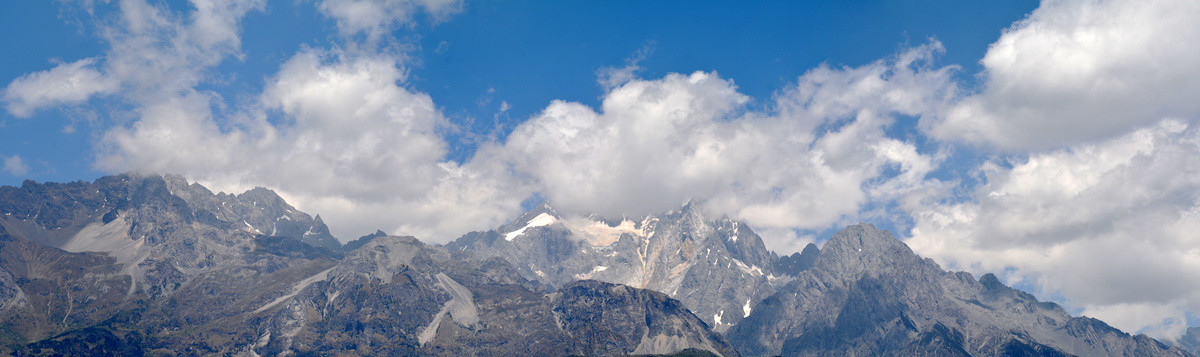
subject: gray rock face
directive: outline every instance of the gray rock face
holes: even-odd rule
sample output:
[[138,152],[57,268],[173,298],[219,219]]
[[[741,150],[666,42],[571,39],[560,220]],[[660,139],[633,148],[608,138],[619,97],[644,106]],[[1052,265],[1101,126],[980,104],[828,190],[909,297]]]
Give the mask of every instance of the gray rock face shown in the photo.
[[1180,347],[1192,353],[1193,354],[1200,355],[1200,327],[1190,327],[1185,333],[1177,342]]
[[709,217],[691,204],[671,212],[635,218],[564,217],[545,205],[496,230],[469,234],[444,247],[377,232],[340,248],[319,219],[297,211],[268,189],[255,189],[239,195],[217,194],[177,177],[142,177],[125,175],[65,184],[27,182],[20,188],[0,187],[0,353],[67,355],[215,354],[536,355],[604,355],[692,353],[763,355],[1187,355],[1199,345],[1192,330],[1174,348],[1144,336],[1131,336],[1091,318],[1072,317],[1058,306],[1005,286],[995,276],[945,272],[931,260],[918,258],[906,245],[870,225],[854,225],[838,233],[820,250],[814,245],[782,259],[767,251],[758,236],[740,222]]
[[219,220],[261,235],[285,237],[294,239],[316,247],[323,248],[333,252],[341,252],[341,244],[331,234],[319,215],[314,218],[303,212],[297,210],[286,202],[276,193],[268,189],[259,187],[237,195],[222,193],[214,195],[206,188],[196,183],[188,185],[185,179],[179,176],[166,176],[164,179],[172,195],[179,197],[196,210],[210,212]]
[[871,225],[859,224],[837,233],[824,247],[812,267],[762,302],[759,309],[728,332],[727,337],[744,355],[907,355],[922,354],[945,355],[1108,355],[1179,356],[1188,354],[1179,348],[1172,348],[1143,335],[1131,336],[1094,319],[1071,316],[1056,304],[1040,302],[1030,295],[1004,286],[990,273],[976,281],[970,274],[945,272],[933,261],[916,256],[907,246]]
[[554,286],[561,286],[580,279],[592,279],[658,291],[680,300],[716,331],[721,332],[736,324],[752,310],[754,305],[791,279],[791,275],[806,268],[801,262],[789,266],[789,274],[777,273],[778,257],[766,249],[761,239],[743,223],[727,219],[718,219],[705,216],[697,204],[689,204],[676,211],[630,219],[605,219],[597,217],[563,217],[546,204],[524,214],[513,223],[492,231],[471,233],[447,245],[450,250],[472,252],[484,256],[504,258],[513,263],[526,278],[543,281]]
[[71,253],[47,247],[17,238],[0,226],[0,332],[0,347],[49,337],[77,326],[95,324],[109,318],[123,308],[131,281],[130,277],[118,274],[112,259],[102,255]]
[[179,178],[116,176],[90,183],[46,184],[26,183],[22,188],[0,187],[0,317],[0,353],[88,355],[134,355],[165,353],[192,355],[350,353],[394,355],[534,355],[672,353],[688,349],[733,356],[731,347],[676,301],[654,292],[595,282],[580,282],[557,291],[523,278],[511,265],[501,259],[479,260],[469,254],[426,245],[416,240],[377,234],[357,240],[357,248],[344,255],[319,219],[295,210],[271,191],[259,188],[239,195],[217,194]]
[[[241,202],[231,195],[214,195],[198,185],[186,185],[181,178],[122,176],[105,177],[91,183],[47,184],[26,183],[22,188],[0,187],[0,257],[0,292],[9,291],[0,311],[0,331],[12,331],[1,336],[7,349],[25,342],[40,341],[32,347],[61,352],[91,353],[63,347],[98,339],[111,342],[103,349],[116,351],[144,347],[143,334],[151,330],[155,346],[199,353],[216,353],[236,347],[240,339],[235,333],[253,306],[265,304],[277,290],[288,289],[300,279],[335,265],[337,254],[301,242],[299,233],[294,238],[262,235],[249,221],[291,209],[268,190],[251,190]],[[309,216],[296,212],[293,220],[302,221]],[[312,219],[309,228],[324,226]]]
[[674,300],[654,292],[592,281],[575,282],[555,291],[521,277],[512,266],[500,259],[477,261],[463,253],[453,254],[443,247],[428,246],[410,237],[378,237],[346,256],[341,263],[298,290],[290,300],[263,308],[270,317],[261,329],[254,351],[260,354],[305,353],[330,354],[352,352],[381,355],[622,355],[634,353],[672,353],[691,348],[728,356],[736,354],[721,338]]
[[238,195],[214,194],[198,184],[188,185],[182,177],[136,176],[123,175],[100,178],[95,183],[77,182],[66,184],[26,182],[21,188],[0,187],[0,224],[14,235],[35,243],[72,252],[104,252],[125,265],[136,278],[140,278],[144,261],[168,262],[184,270],[201,271],[212,268],[216,262],[236,260],[246,251],[254,249],[251,238],[259,235],[286,237],[335,252],[340,252],[340,246],[319,218],[314,219],[288,205],[272,191],[260,188]]

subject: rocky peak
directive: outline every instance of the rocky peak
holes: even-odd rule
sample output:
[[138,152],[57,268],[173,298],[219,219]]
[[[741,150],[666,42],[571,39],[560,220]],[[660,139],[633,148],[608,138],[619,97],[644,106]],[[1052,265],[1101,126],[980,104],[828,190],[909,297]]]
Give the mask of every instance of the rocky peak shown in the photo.
[[878,229],[874,225],[867,223],[860,223],[845,228],[834,235],[825,245],[822,251],[828,254],[837,254],[843,252],[851,252],[855,253],[864,252],[872,254],[886,253],[891,250],[904,248],[904,244],[892,236],[890,232]]
[[236,196],[239,200],[243,200],[249,202],[253,205],[282,209],[283,210],[292,210],[295,208],[290,205],[280,196],[275,191],[262,187],[256,187]]
[[497,230],[504,232],[517,230],[532,224],[541,226],[544,221],[556,221],[560,219],[558,212],[547,202],[544,202],[530,210],[525,212],[519,216],[511,223]]
[[381,230],[377,230],[376,232],[371,234],[365,235],[355,240],[348,242],[342,247],[344,252],[348,253],[354,251],[360,247],[365,245],[377,238],[389,236]]
[[799,273],[812,267],[820,253],[820,251],[815,244],[810,243],[800,252],[791,254],[791,255],[780,257],[776,263],[776,271],[783,274],[794,276],[798,275]]
[[888,231],[880,230],[871,224],[862,223],[845,228],[837,233],[820,249],[820,253],[815,262],[814,267],[837,273],[845,274],[849,278],[855,278],[865,272],[869,271],[876,272],[890,271],[898,267],[913,265],[921,260],[907,245],[892,236]]

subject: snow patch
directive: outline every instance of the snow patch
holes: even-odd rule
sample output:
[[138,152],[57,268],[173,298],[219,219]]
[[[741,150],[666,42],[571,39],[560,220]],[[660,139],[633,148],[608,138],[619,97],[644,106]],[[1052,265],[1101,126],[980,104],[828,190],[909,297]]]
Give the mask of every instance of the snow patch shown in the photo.
[[731,259],[733,263],[737,265],[740,270],[747,274],[754,275],[760,275],[760,276],[764,274],[760,268],[755,265],[748,266],[741,261],[737,259]]
[[258,234],[262,234],[261,231],[260,231],[252,226],[245,220],[243,220],[243,222],[248,229]]
[[590,272],[581,274],[577,274],[574,276],[578,279],[592,279],[595,274],[606,270],[609,268],[606,266],[595,266]]
[[750,305],[751,299],[748,299],[743,307],[744,314],[744,318],[749,316],[752,310],[751,306]]
[[535,227],[547,226],[556,223],[558,218],[546,213],[542,213],[532,219],[523,227],[517,230],[507,233],[505,237],[505,241],[512,241],[519,236],[523,235],[527,229]]

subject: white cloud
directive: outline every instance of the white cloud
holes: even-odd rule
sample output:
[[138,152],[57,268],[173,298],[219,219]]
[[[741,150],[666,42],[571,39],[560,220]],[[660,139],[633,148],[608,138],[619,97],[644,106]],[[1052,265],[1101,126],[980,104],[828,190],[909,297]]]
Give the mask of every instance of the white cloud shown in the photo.
[[602,68],[597,71],[598,83],[607,91],[629,82],[637,78],[636,75],[643,69],[640,65],[653,51],[656,45],[655,41],[648,41],[638,50],[635,53],[625,60],[625,66],[620,68],[612,67],[606,67]]
[[919,253],[951,266],[979,273],[1009,271],[1010,282],[1025,281],[1036,285],[1043,292],[1065,295],[1070,304],[1102,317],[1122,316],[1107,321],[1124,330],[1165,333],[1179,329],[1165,328],[1162,314],[1130,314],[1134,306],[1162,308],[1180,301],[1190,301],[1186,308],[1196,312],[1200,305],[1200,242],[1194,234],[1200,227],[1200,149],[1200,131],[1180,121],[1168,120],[1108,141],[1017,158],[1010,168],[995,162],[981,167],[985,179],[965,201],[928,202],[928,206],[913,212],[917,221],[908,243]]
[[1200,89],[1200,48],[1190,44],[1200,37],[1200,2],[1188,0],[1139,1],[1135,0],[1108,0],[1066,1],[1046,1],[1026,19],[1016,23],[992,44],[982,62],[984,83],[981,93],[966,98],[938,118],[930,117],[923,124],[932,135],[944,139],[986,144],[1012,150],[1053,148],[1111,138],[1169,117],[1200,118],[1200,101],[1195,98]]
[[1065,297],[1065,302],[1126,331],[1142,331],[1157,337],[1176,338],[1186,325],[1185,316],[1200,309],[1200,243],[1193,236],[1200,223],[1200,119],[1200,102],[1194,98],[1200,90],[1200,49],[1185,44],[1200,36],[1200,3],[1192,1],[1153,1],[1099,0],[1095,1],[1046,1],[1026,19],[1013,24],[990,48],[982,63],[985,68],[981,92],[963,98],[937,115],[922,117],[922,129],[940,139],[988,145],[1015,153],[1010,159],[992,159],[977,169],[982,182],[959,197],[931,195],[905,205],[916,221],[908,243],[919,253],[955,268],[977,272],[1004,272],[1009,281],[1030,283],[1042,293]]
[[[554,102],[540,114],[515,129],[503,148],[517,171],[528,176],[531,183],[560,210],[611,215],[646,213],[667,210],[690,198],[706,198],[711,210],[743,219],[756,228],[771,231],[824,228],[855,216],[869,201],[898,199],[929,184],[924,177],[935,165],[935,159],[919,152],[911,144],[888,138],[884,133],[898,115],[917,115],[934,109],[953,89],[949,78],[953,68],[928,69],[928,61],[941,45],[934,43],[904,52],[892,59],[854,68],[816,68],[798,79],[797,84],[777,94],[772,112],[747,112],[743,106],[750,99],[737,92],[736,85],[714,73],[672,74],[657,80],[630,79],[605,94],[600,113],[578,103]],[[899,175],[884,174],[885,168],[895,168]],[[792,244],[771,241],[772,246],[787,247]],[[777,240],[790,240],[784,233]]]
[[27,74],[12,81],[4,90],[3,99],[9,112],[18,117],[28,117],[41,108],[83,102],[95,95],[113,93],[118,87],[119,83],[103,75],[94,68],[96,58],[87,58],[69,63],[62,63],[49,70]]
[[192,0],[193,10],[186,16],[175,13],[166,7],[153,5],[141,0],[130,0],[119,2],[120,21],[101,21],[99,31],[111,46],[104,57],[104,71],[107,76],[121,82],[131,88],[121,94],[136,105],[151,105],[171,97],[212,96],[196,92],[195,87],[208,79],[210,69],[231,56],[240,56],[240,19],[251,11],[261,9],[264,5],[263,0]]
[[[640,51],[608,91],[599,112],[577,103],[554,102],[501,143],[483,143],[471,160],[461,163],[446,160],[447,145],[440,135],[449,125],[429,96],[403,87],[407,75],[399,56],[374,49],[301,50],[270,78],[256,104],[215,115],[213,107],[225,105],[220,95],[195,89],[212,75],[208,71],[229,57],[241,56],[240,20],[248,12],[263,7],[262,1],[196,1],[189,12],[180,15],[163,6],[132,0],[119,3],[118,21],[101,21],[101,34],[112,47],[96,64],[103,76],[122,83],[120,97],[132,105],[131,121],[106,131],[98,147],[97,164],[104,170],[179,173],[220,189],[235,191],[256,185],[274,187],[300,208],[322,214],[337,234],[347,239],[380,228],[396,233],[410,233],[431,241],[445,241],[469,230],[491,228],[518,213],[520,202],[537,192],[568,211],[612,214],[653,212],[670,208],[689,198],[708,198],[711,207],[776,233],[798,228],[823,228],[854,217],[865,204],[901,198],[929,185],[923,178],[937,162],[908,143],[885,137],[895,115],[919,115],[936,107],[951,92],[950,68],[929,68],[929,58],[941,49],[937,42],[858,68],[817,68],[777,95],[769,112],[750,112],[743,106],[749,101],[732,82],[713,73],[673,74],[652,81],[633,77]],[[348,35],[375,35],[411,23],[414,12],[423,11],[438,19],[460,9],[458,1],[327,1],[317,4]]]
[[332,17],[336,21],[339,31],[344,35],[365,34],[371,42],[399,26],[407,25],[412,23],[414,15],[422,11],[428,14],[436,21],[441,21],[462,9],[462,0],[321,0],[317,6],[326,16]]
[[[98,144],[97,165],[104,170],[183,174],[219,190],[236,192],[259,185],[274,188],[301,209],[322,214],[334,233],[346,239],[381,228],[395,234],[413,234],[430,241],[447,241],[471,229],[488,229],[515,215],[528,190],[512,186],[507,168],[489,161],[461,164],[442,160],[447,147],[437,132],[449,125],[429,96],[401,87],[407,75],[397,56],[365,50],[344,51],[303,49],[281,66],[253,105],[225,111],[227,116],[217,117],[212,108],[223,105],[220,95],[195,89],[211,77],[210,69],[232,56],[241,56],[240,21],[247,12],[262,8],[262,1],[192,1],[193,9],[179,14],[166,7],[135,0],[118,3],[117,19],[99,19],[100,33],[111,44],[100,66],[104,76],[122,84],[121,98],[131,104],[130,122],[109,128]],[[329,2],[320,4],[326,11],[339,6],[379,6],[387,19],[369,26],[389,26],[410,21],[411,11],[419,7],[438,19],[456,10],[458,2]]]
[[112,130],[105,140],[115,148],[102,162],[109,169],[180,173],[220,189],[238,191],[258,184],[274,188],[300,208],[322,215],[335,233],[347,239],[381,228],[396,234],[413,234],[429,241],[444,242],[473,229],[489,229],[516,213],[524,190],[509,186],[504,168],[485,162],[463,165],[443,160],[447,147],[436,131],[447,122],[427,95],[401,88],[405,73],[391,56],[358,57],[339,52],[304,50],[282,65],[277,75],[269,81],[260,101],[267,110],[228,130],[218,129],[204,107],[189,108],[179,102],[148,107],[141,120],[131,128]]
[[18,155],[14,155],[4,159],[4,170],[10,174],[14,176],[20,176],[26,174],[29,170],[28,166],[24,163],[23,159]]
[[[118,19],[101,21],[100,35],[112,46],[103,56],[68,63],[12,81],[3,97],[11,113],[27,116],[39,108],[85,101],[91,96],[115,93],[133,108],[100,142],[97,164],[105,170],[180,173],[220,190],[235,191],[258,185],[273,187],[302,210],[321,214],[342,239],[379,229],[441,243],[469,230],[492,228],[517,214],[521,201],[537,193],[564,211],[633,214],[667,210],[690,198],[704,198],[711,211],[746,220],[782,253],[798,249],[814,239],[794,230],[819,230],[863,219],[896,219],[878,207],[895,203],[914,216],[911,245],[920,253],[956,268],[980,272],[1005,272],[1009,281],[1024,280],[1122,328],[1168,336],[1180,330],[1179,311],[1196,311],[1200,296],[1200,242],[1192,238],[1200,225],[1200,139],[1193,118],[1200,117],[1198,51],[1186,41],[1197,37],[1195,2],[1051,1],[1006,32],[984,59],[986,82],[981,92],[948,106],[955,94],[954,67],[932,68],[931,58],[942,49],[936,42],[860,67],[819,66],[776,94],[763,111],[754,111],[732,81],[710,71],[638,79],[640,51],[622,68],[598,72],[605,94],[600,108],[556,100],[500,143],[483,143],[472,159],[461,163],[446,160],[447,120],[429,96],[406,87],[406,69],[399,56],[346,44],[347,50],[301,49],[272,76],[255,102],[219,118],[212,108],[225,104],[218,94],[197,90],[228,57],[241,57],[240,21],[246,13],[264,7],[263,1],[195,1],[186,15],[138,0],[120,1]],[[987,164],[979,169],[984,181],[965,197],[944,197],[943,184],[926,176],[940,165],[941,153],[930,153],[885,134],[900,115],[922,117],[923,129],[939,138],[990,144],[1009,149],[1071,146]],[[364,34],[371,43],[424,12],[437,21],[461,9],[460,1],[327,1],[317,4],[347,38]],[[16,156],[5,159],[5,169],[13,174],[29,170]]]

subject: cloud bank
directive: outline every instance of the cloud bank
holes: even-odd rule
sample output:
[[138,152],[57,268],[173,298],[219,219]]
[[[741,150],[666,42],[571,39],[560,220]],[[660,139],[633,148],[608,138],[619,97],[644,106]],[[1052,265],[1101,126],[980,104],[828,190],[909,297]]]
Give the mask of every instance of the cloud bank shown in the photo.
[[1042,295],[1058,296],[1087,315],[1102,319],[1122,329],[1170,339],[1180,336],[1200,306],[1200,258],[1195,231],[1200,204],[1197,182],[1200,106],[1200,70],[1194,65],[1200,57],[1200,49],[1187,44],[1200,34],[1200,3],[1189,1],[1046,1],[1026,19],[1011,26],[983,57],[982,89],[956,100],[947,110],[922,118],[922,126],[932,137],[999,150],[975,170],[982,178],[981,183],[958,194],[943,192],[909,208],[916,222],[907,242],[919,253],[955,268],[977,272],[1004,272],[1010,283],[1031,283]]
[[[872,201],[897,199],[928,186],[925,176],[934,168],[936,158],[918,151],[912,144],[888,137],[883,133],[899,115],[916,115],[933,109],[950,93],[952,67],[935,68],[928,64],[941,45],[933,43],[858,68],[819,67],[798,78],[796,84],[779,92],[768,111],[748,111],[744,106],[749,99],[738,92],[734,83],[714,73],[672,74],[656,80],[633,79],[612,89],[604,96],[600,112],[578,103],[556,102],[514,130],[501,150],[512,166],[558,208],[570,212],[592,212],[614,216],[665,211],[690,198],[703,198],[714,213],[731,215],[763,230],[818,229],[856,218],[860,210]],[[805,241],[767,240],[778,249],[791,250]]]
[[1047,0],[1027,18],[1014,24],[991,46],[981,62],[985,66],[983,90],[976,95],[965,98],[937,119],[926,121],[930,133],[936,137],[1012,150],[1048,149],[1110,138],[1154,123],[1165,117],[1177,117],[1193,123],[1200,114],[1200,100],[1195,99],[1200,88],[1200,47],[1189,44],[1200,38],[1200,2],[1185,0],[1144,1],[1122,0],[1087,0],[1075,1]]

